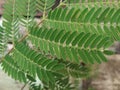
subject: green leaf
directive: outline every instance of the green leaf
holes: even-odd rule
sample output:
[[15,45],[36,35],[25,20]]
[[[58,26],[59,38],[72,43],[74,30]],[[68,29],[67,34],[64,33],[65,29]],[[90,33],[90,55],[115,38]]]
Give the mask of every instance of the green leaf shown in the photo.
[[58,64],[60,65],[55,65],[55,66],[51,68],[56,71],[61,70],[65,68],[65,65],[64,64]]
[[104,54],[108,55],[112,55],[116,53],[114,52],[109,50],[105,50],[104,53]]

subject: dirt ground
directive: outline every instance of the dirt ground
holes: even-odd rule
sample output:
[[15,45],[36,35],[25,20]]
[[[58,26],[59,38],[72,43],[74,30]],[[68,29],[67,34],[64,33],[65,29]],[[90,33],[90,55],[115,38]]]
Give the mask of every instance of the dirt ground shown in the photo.
[[92,79],[92,83],[91,83],[93,88],[96,90],[120,90],[120,55],[114,55],[110,57],[109,56],[109,61],[107,63],[103,63],[100,65],[99,66],[97,71],[96,74],[95,78]]
[[[0,69],[0,90],[21,90],[21,88],[22,88],[24,84],[22,84],[12,79],[6,74],[2,71],[1,66]],[[28,90],[27,86],[25,89],[24,87],[24,90]]]

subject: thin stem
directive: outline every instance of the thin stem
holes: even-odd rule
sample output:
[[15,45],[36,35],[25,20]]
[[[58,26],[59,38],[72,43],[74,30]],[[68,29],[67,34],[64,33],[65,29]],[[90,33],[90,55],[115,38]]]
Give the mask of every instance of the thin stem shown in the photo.
[[21,89],[22,90],[24,90],[25,86],[26,87],[28,83],[29,82],[25,83]]
[[[18,41],[18,42],[22,42],[28,35],[28,33],[19,40]],[[13,48],[10,50],[9,51],[7,54],[9,54],[13,51],[14,47],[13,45]],[[3,56],[0,61],[0,63],[2,63],[4,59],[4,56]]]
[[43,13],[43,20],[45,18],[46,14],[46,10],[47,0],[45,0],[45,5]]
[[42,19],[37,25],[38,26],[42,24],[42,22],[46,19]]
[[19,41],[18,39],[18,42],[22,42],[28,35],[28,32],[27,34],[23,36]]

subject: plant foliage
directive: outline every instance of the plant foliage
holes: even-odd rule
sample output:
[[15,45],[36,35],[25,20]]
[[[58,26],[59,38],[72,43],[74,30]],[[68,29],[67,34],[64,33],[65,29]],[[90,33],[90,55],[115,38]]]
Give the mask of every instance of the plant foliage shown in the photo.
[[[120,14],[119,1],[115,0],[114,1],[108,0],[49,0],[7,0],[4,6],[3,22],[0,28],[0,48],[1,64],[5,72],[10,76],[16,80],[18,80],[21,82],[28,83],[31,85],[31,89],[38,90],[72,90],[74,88],[70,82],[70,77],[79,78],[84,78],[89,76],[91,70],[90,66],[95,63],[99,63],[106,62],[107,60],[106,56],[113,53],[107,49],[116,41],[120,40],[119,34],[120,36],[120,25],[119,27],[120,19]],[[8,42],[10,42],[14,45],[12,49],[6,53]],[[35,20],[35,16],[40,14],[41,12],[41,16],[39,22]],[[21,34],[21,27],[24,27],[25,31],[24,34]],[[84,65],[80,64],[83,63]]]

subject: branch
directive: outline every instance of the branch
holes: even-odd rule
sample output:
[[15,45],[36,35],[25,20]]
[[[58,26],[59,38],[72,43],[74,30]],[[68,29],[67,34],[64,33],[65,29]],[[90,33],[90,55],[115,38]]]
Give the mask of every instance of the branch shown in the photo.
[[42,23],[45,19],[42,19],[38,24],[37,26],[41,25]]
[[28,32],[27,34],[23,36],[19,41],[18,39],[18,42],[22,42],[28,35]]
[[[23,36],[19,41],[18,39],[18,42],[22,42],[28,35],[28,32],[27,34]],[[9,50],[7,54],[10,54],[14,48],[14,45],[13,48],[10,50]],[[4,56],[3,56],[0,61],[0,65],[4,59]]]
[[25,90],[23,89],[27,86],[28,82],[26,83],[22,86],[21,90]]

